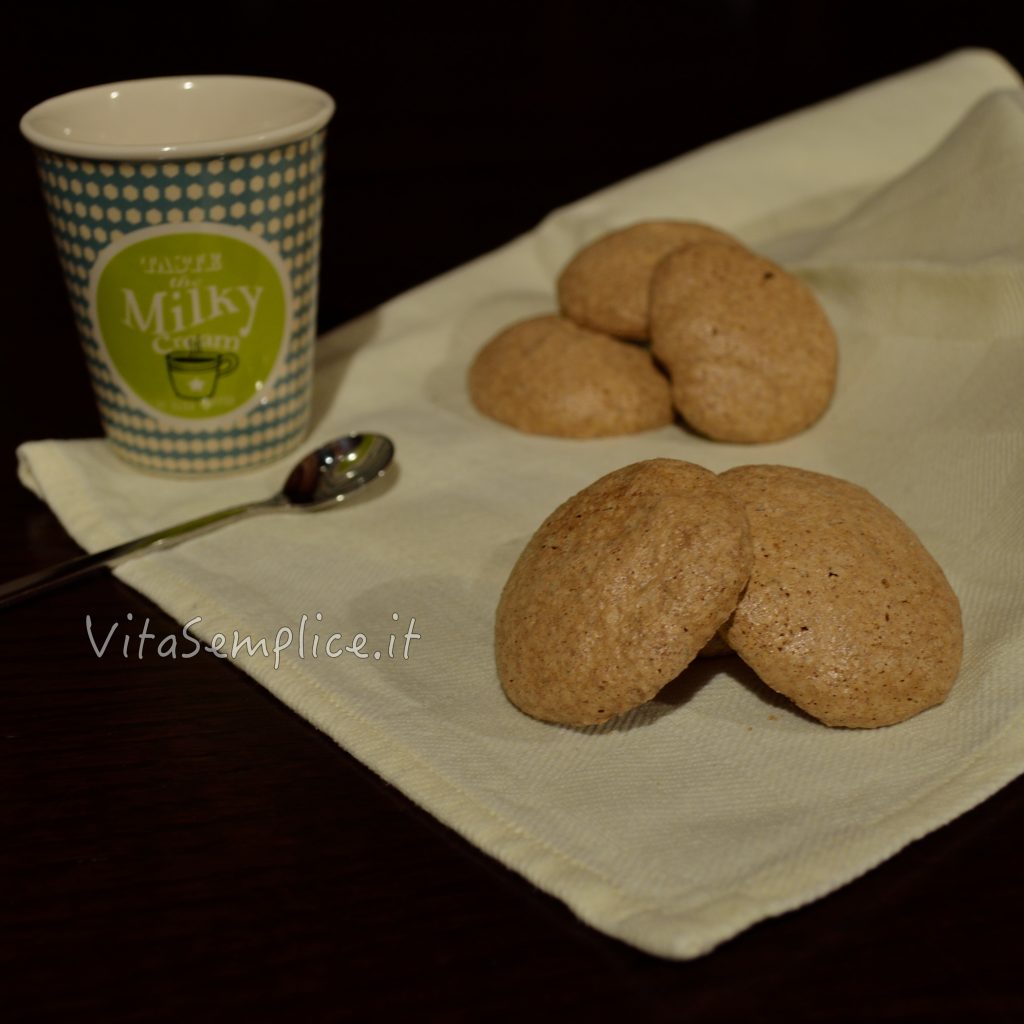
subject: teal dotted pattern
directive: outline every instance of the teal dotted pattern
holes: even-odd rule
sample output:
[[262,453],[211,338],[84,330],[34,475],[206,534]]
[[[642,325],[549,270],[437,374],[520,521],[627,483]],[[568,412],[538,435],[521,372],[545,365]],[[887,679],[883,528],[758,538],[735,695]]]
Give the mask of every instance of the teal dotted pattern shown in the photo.
[[[209,159],[137,163],[82,160],[37,150],[37,167],[66,283],[108,440],[125,460],[150,471],[193,476],[249,468],[280,457],[296,445],[307,432],[311,402],[313,353],[315,340],[325,132],[321,131],[308,139],[260,151]],[[105,361],[90,318],[88,288],[91,268],[106,247],[140,228],[211,221],[242,228],[261,238],[275,250],[289,272],[292,292],[291,331],[284,369],[260,405],[225,426],[174,427],[157,421],[116,383]]]

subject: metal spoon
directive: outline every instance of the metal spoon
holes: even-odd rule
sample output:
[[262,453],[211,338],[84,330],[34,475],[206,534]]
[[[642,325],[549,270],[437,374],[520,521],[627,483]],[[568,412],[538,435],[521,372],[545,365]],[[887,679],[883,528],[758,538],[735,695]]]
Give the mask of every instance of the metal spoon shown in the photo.
[[100,567],[115,563],[152,546],[166,547],[196,532],[256,513],[272,511],[315,511],[337,504],[383,474],[393,460],[394,446],[386,436],[368,433],[347,435],[336,439],[310,453],[294,467],[280,492],[267,499],[234,506],[152,533],[96,553],[78,557],[0,585],[0,607],[6,606]]

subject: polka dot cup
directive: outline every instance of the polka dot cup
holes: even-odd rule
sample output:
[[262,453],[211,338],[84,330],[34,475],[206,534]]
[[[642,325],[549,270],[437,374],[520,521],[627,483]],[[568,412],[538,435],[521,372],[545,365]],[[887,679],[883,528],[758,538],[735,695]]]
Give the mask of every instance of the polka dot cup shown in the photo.
[[138,467],[156,473],[197,476],[241,470],[274,460],[298,445],[309,427],[316,320],[325,127],[335,108],[329,95],[301,83],[252,77],[212,76],[139,80],[85,89],[48,100],[26,113],[20,129],[35,148],[43,192],[107,439],[119,456]]

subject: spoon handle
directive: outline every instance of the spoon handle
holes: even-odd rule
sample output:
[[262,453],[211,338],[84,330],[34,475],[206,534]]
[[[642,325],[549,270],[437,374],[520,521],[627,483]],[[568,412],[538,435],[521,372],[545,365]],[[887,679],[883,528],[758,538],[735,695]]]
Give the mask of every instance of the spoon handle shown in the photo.
[[279,495],[267,500],[234,506],[169,527],[95,553],[79,556],[0,585],[0,609],[26,598],[56,587],[74,578],[104,566],[116,563],[132,555],[154,546],[167,547],[190,535],[253,512],[286,507],[286,502]]

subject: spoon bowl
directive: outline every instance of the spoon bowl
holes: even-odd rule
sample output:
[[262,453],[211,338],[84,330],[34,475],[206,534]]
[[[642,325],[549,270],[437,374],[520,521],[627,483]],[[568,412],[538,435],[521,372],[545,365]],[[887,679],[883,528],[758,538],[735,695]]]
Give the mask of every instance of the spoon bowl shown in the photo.
[[281,493],[289,504],[297,507],[310,508],[341,501],[384,473],[393,461],[394,446],[387,437],[377,434],[351,434],[333,440],[310,453],[295,466],[286,480]]
[[354,433],[337,438],[311,452],[296,464],[278,493],[264,500],[229,507],[146,535],[105,550],[73,559],[0,585],[0,608],[9,605],[52,588],[100,567],[114,564],[152,547],[167,547],[185,538],[221,525],[227,521],[258,513],[288,510],[314,511],[335,506],[385,474],[393,460],[395,448],[392,442],[382,434]]

